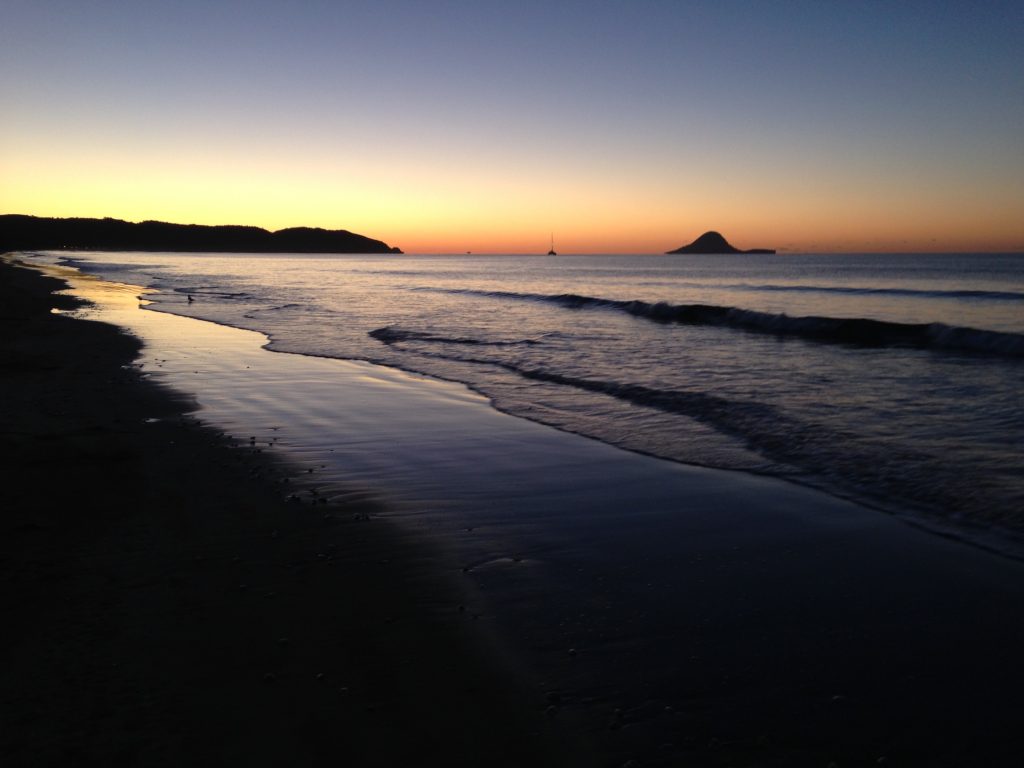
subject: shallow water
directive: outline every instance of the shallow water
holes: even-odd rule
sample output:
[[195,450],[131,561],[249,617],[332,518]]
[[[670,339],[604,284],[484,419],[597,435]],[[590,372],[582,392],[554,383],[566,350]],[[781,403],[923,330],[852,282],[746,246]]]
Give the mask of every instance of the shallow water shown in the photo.
[[268,333],[274,350],[371,361],[466,383],[505,411],[640,452],[693,464],[787,477],[894,511],[957,526],[970,535],[1023,526],[1024,484],[1020,471],[1024,448],[1024,257],[1008,255],[678,256],[369,256],[83,253],[50,255],[102,276],[155,287],[153,308]]
[[[729,750],[841,753],[863,750],[870,757],[944,749],[942,739],[987,738],[980,752],[1010,748],[1020,720],[1014,709],[1022,677],[1021,564],[916,530],[889,516],[782,480],[688,466],[634,453],[497,412],[486,399],[462,386],[367,363],[267,352],[259,334],[137,308],[136,289],[83,278],[75,283],[98,304],[78,313],[121,325],[144,341],[141,369],[157,381],[196,397],[199,418],[234,435],[243,449],[282,453],[299,468],[280,493],[299,497],[298,514],[315,509],[319,499],[370,495],[383,501],[397,522],[430,534],[452,557],[444,563],[475,588],[464,612],[449,605],[453,618],[495,628],[538,674],[538,707],[555,702],[553,717],[580,716],[612,764],[674,765],[712,755],[719,765]],[[931,729],[922,740],[917,721]]]

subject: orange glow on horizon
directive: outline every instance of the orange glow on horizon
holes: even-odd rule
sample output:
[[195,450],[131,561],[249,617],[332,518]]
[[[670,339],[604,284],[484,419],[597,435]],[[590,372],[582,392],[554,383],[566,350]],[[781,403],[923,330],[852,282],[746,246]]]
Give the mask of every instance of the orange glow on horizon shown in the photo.
[[[1024,234],[1013,233],[1000,237],[981,227],[970,230],[953,226],[943,227],[941,231],[913,232],[882,230],[866,238],[858,227],[831,230],[821,227],[788,230],[781,226],[750,227],[721,225],[712,221],[710,226],[702,223],[677,226],[665,224],[655,229],[641,225],[633,229],[621,224],[614,226],[577,226],[565,231],[554,230],[555,248],[560,255],[581,254],[661,254],[691,242],[710,228],[721,232],[733,246],[741,249],[772,248],[781,253],[874,253],[989,252],[1024,253]],[[137,222],[151,220],[185,224],[258,226],[272,231],[289,227],[304,226],[347,230],[399,247],[404,253],[545,254],[549,246],[549,231],[542,226],[501,230],[484,222],[446,230],[437,225],[417,228],[408,224],[374,220],[363,225],[344,219],[312,221],[306,220],[258,221],[255,216],[202,214],[190,215],[186,210],[175,216],[153,211],[131,215],[99,208],[69,210],[59,206],[40,206],[32,210],[8,210],[3,212],[62,218],[115,218]]]
[[180,223],[253,225],[273,230],[294,226],[345,229],[383,241],[408,253],[546,253],[552,231],[558,253],[661,253],[684,245],[709,229],[720,231],[736,248],[774,248],[783,252],[893,252],[1024,251],[1024,230],[1013,187],[996,196],[975,199],[939,188],[920,189],[843,186],[827,180],[814,184],[799,178],[769,186],[723,182],[670,183],[652,174],[611,182],[584,168],[572,168],[576,175],[539,174],[505,165],[488,176],[468,168],[416,163],[327,165],[286,157],[256,167],[236,156],[121,156],[99,151],[43,154],[41,147],[25,147],[33,152],[0,154],[0,169],[6,181],[0,191],[0,212],[61,217],[113,217],[131,221],[158,220]]
[[[599,4],[584,23],[557,3],[520,8],[496,3],[485,12],[402,3],[388,9],[313,2],[300,13],[277,3],[244,18],[214,4],[64,4],[17,2],[4,17],[6,67],[0,68],[0,90],[8,107],[0,124],[0,212],[190,223],[345,229],[415,252],[546,252],[552,231],[558,253],[665,252],[714,229],[739,248],[771,247],[781,251],[1024,251],[1024,154],[1021,143],[1020,54],[1006,15],[969,13],[954,4],[925,13],[916,7],[811,14],[804,9],[691,9],[687,3]],[[740,40],[721,56],[720,39]],[[838,23],[849,12],[859,24]]]

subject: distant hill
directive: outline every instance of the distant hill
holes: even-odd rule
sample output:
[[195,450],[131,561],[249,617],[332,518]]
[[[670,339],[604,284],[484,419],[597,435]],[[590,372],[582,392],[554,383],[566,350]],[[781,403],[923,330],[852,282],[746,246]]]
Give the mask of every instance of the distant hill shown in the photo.
[[142,251],[344,253],[389,253],[402,254],[401,250],[376,240],[344,230],[330,230],[302,227],[285,229],[274,232],[251,226],[214,226],[177,224],[153,221],[135,223],[109,218],[100,219],[80,218],[46,218],[23,215],[0,215],[0,252],[16,250],[104,250],[108,251],[137,250]]
[[715,231],[708,231],[689,244],[668,252],[668,254],[739,254],[743,253],[752,254],[775,254],[775,249],[759,249],[741,250],[734,247],[719,233]]

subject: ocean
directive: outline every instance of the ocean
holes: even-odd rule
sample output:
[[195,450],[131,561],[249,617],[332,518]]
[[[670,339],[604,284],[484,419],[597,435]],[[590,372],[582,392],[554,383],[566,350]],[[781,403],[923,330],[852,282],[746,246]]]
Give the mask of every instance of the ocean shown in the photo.
[[150,308],[266,333],[272,350],[367,361],[467,384],[503,411],[630,450],[684,463],[770,475],[825,490],[963,537],[1011,550],[1024,522],[1024,256],[982,254],[900,255],[605,255],[544,257],[528,255],[300,255],[75,252],[38,255],[114,281],[153,287]]
[[[960,765],[964,754],[991,764],[1020,753],[1021,601],[1024,417],[1024,257],[983,255],[495,256],[341,256],[76,252],[32,255],[30,262],[66,264],[113,282],[102,283],[59,270],[94,305],[72,313],[121,325],[142,340],[141,374],[194,398],[198,420],[232,437],[238,450],[269,452],[287,459],[266,480],[303,515],[323,516],[324,552],[297,566],[313,578],[372,579],[390,560],[328,568],[331,542],[377,524],[411,532],[425,548],[414,573],[451,580],[453,589],[428,610],[483,633],[551,717],[577,723],[614,765],[826,764],[844,753],[872,765],[885,756],[907,765]],[[371,514],[338,520],[348,500],[370,501]],[[139,285],[150,310],[139,311]]]

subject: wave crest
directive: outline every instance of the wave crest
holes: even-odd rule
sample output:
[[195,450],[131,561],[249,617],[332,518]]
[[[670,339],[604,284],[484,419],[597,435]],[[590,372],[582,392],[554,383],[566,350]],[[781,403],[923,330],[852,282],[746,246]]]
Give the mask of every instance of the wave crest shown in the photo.
[[369,332],[368,335],[389,346],[397,343],[409,341],[442,343],[481,346],[511,346],[540,344],[534,339],[506,340],[485,340],[468,337],[452,337],[407,329],[386,326]]
[[948,350],[1015,358],[1024,357],[1024,335],[934,323],[913,324],[863,318],[838,318],[819,316],[790,316],[740,308],[705,304],[673,304],[665,302],[654,303],[638,300],[618,300],[572,294],[540,294],[462,289],[425,289],[430,290],[502,299],[538,301],[555,304],[570,309],[611,309],[657,323],[724,327],[759,333],[800,338],[821,342],[874,347],[905,347],[932,350]]

